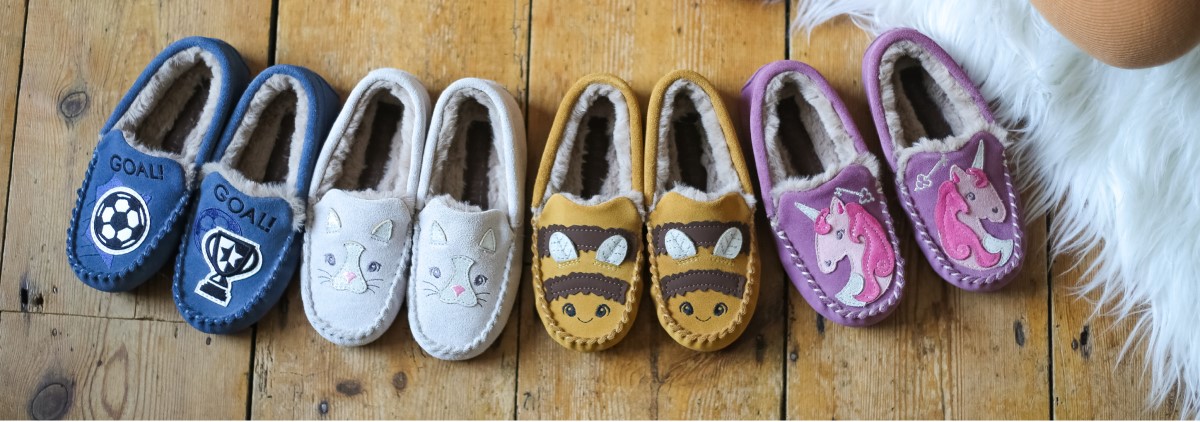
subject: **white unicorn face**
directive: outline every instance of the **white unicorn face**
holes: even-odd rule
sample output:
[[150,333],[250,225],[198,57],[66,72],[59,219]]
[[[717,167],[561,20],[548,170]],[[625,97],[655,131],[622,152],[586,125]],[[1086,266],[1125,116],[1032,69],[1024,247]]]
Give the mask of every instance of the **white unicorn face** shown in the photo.
[[980,168],[972,168],[964,170],[957,166],[952,166],[950,170],[950,181],[955,184],[956,188],[965,201],[968,207],[967,215],[983,220],[995,222],[1003,222],[1007,216],[1007,211],[1004,204],[994,186],[989,181],[985,173]]
[[861,249],[861,244],[851,241],[849,230],[849,219],[846,206],[840,198],[834,196],[828,208],[821,210],[814,222],[816,234],[815,247],[817,254],[819,271],[828,274],[834,272],[837,268],[840,261],[849,256],[854,256],[856,249]]

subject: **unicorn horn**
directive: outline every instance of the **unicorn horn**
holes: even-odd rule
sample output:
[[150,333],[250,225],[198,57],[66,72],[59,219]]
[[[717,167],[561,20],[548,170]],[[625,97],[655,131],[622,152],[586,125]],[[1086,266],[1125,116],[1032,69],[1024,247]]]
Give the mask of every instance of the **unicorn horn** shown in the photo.
[[979,146],[978,144],[977,152],[972,165],[973,168],[982,169],[984,168],[985,152],[985,144],[983,139],[980,139]]
[[816,220],[819,214],[819,211],[813,208],[807,206],[796,201],[794,204],[796,208],[803,212],[809,218],[814,221]]

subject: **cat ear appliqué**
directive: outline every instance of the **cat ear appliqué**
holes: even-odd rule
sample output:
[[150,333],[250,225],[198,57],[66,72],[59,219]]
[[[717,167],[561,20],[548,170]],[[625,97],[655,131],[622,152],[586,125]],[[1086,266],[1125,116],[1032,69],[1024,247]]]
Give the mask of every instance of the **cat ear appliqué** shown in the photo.
[[688,236],[678,229],[669,229],[664,236],[664,244],[669,255],[676,260],[688,258],[697,255],[697,250],[695,244]]
[[373,240],[380,242],[386,245],[389,243],[393,235],[393,224],[391,220],[383,220],[374,227],[371,236]]
[[617,266],[619,266],[624,261],[627,254],[628,244],[625,238],[619,235],[613,235],[602,242],[597,249],[596,261]]
[[335,211],[331,209],[329,214],[327,218],[326,227],[326,233],[335,233],[341,230],[342,225],[341,220],[339,216]]
[[445,232],[438,222],[434,221],[431,225],[430,230],[430,243],[434,245],[443,245],[447,244],[448,240],[447,236]]
[[578,259],[578,253],[574,244],[566,235],[560,232],[555,232],[549,237],[548,244],[548,248],[551,256],[554,261],[560,263],[571,261]]
[[495,234],[493,229],[488,229],[480,241],[479,246],[486,251],[490,253],[495,252],[497,247],[496,242]]
[[743,241],[742,233],[736,228],[732,227],[723,232],[714,246],[713,255],[728,259],[733,259],[741,252]]

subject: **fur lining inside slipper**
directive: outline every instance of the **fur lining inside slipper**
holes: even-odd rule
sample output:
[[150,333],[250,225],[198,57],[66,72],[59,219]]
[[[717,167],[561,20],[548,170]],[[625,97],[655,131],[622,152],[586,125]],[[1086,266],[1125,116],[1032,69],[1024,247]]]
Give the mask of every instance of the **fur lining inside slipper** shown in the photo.
[[629,108],[621,91],[607,84],[595,83],[587,87],[575,103],[565,127],[555,158],[547,188],[541,202],[545,203],[554,193],[562,193],[581,203],[597,204],[633,191],[632,181],[631,144]]
[[222,129],[213,125],[220,91],[224,82],[216,57],[199,47],[193,47],[181,51],[168,59],[157,70],[113,128],[121,131],[133,147],[148,155],[171,159],[180,163],[190,183],[195,164],[204,136],[211,131]]
[[655,201],[668,191],[677,191],[694,199],[713,198],[729,192],[740,192],[741,185],[729,152],[725,137],[711,100],[701,87],[688,79],[679,79],[670,85],[665,92],[658,130],[659,143],[657,152]]
[[937,139],[968,135],[967,131],[985,125],[986,120],[968,91],[949,73],[949,69],[928,51],[911,41],[904,40],[895,43],[883,54],[879,68],[880,92],[889,132],[897,152],[912,145],[921,138]]
[[309,97],[299,80],[285,74],[275,74],[262,83],[254,95],[219,162],[206,164],[204,168],[206,174],[219,170],[222,175],[244,193],[255,196],[284,198],[292,206],[294,229],[302,229],[304,222],[304,205],[297,195],[298,177],[297,172],[307,136]]
[[830,101],[810,77],[800,72],[790,71],[778,74],[768,83],[763,101],[764,137],[772,186],[772,201],[777,200],[779,195],[787,191],[811,189],[829,180],[849,164],[858,163],[867,166],[874,174],[878,175],[878,164],[873,157],[860,155],[854,147],[854,141]]
[[418,114],[414,94],[399,85],[386,80],[379,80],[370,85],[356,103],[345,105],[353,110],[351,117],[344,131],[331,141],[337,143],[316,192],[325,192],[334,188],[351,191],[406,193],[413,161],[414,142],[424,142],[423,135],[416,133],[417,120],[426,117]]
[[500,123],[507,118],[484,91],[469,86],[446,94],[452,96],[444,102],[445,108],[442,115],[445,120],[440,126],[435,147],[433,165],[428,192],[430,196],[448,195],[449,199],[481,209],[509,209],[507,192],[518,187],[505,186],[507,179],[500,162],[500,148],[508,148],[508,141],[498,140],[495,136],[506,136]]

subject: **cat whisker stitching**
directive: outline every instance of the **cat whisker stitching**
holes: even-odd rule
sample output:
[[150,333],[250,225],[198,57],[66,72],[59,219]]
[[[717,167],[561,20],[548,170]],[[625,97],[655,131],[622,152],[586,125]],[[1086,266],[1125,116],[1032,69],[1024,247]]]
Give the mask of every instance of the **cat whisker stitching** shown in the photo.
[[317,271],[319,271],[325,275],[325,276],[332,277],[333,275],[331,272],[321,269],[318,268]]

